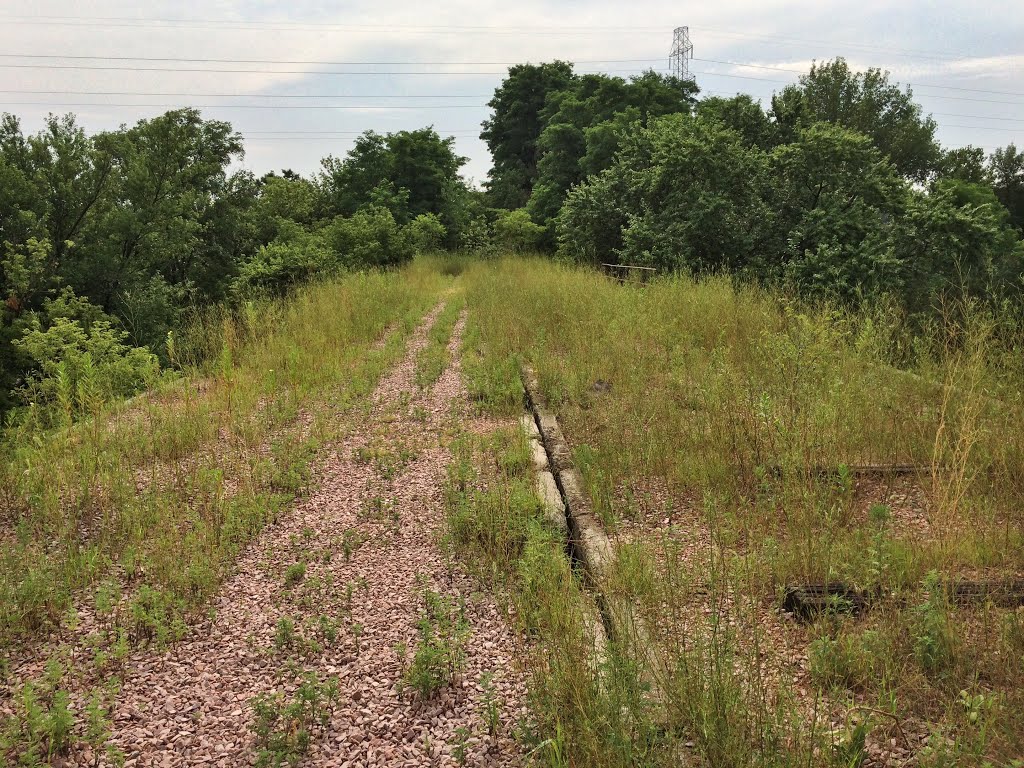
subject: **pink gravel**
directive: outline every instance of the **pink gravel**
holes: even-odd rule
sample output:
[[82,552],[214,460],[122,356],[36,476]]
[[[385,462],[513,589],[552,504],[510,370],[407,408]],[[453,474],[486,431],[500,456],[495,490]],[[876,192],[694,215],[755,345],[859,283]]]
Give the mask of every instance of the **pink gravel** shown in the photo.
[[[251,699],[264,692],[293,692],[299,683],[288,670],[289,660],[324,679],[336,675],[340,683],[340,699],[324,732],[317,730],[303,766],[454,766],[461,741],[466,765],[518,765],[524,761],[512,731],[525,714],[525,673],[514,661],[521,641],[503,620],[498,604],[445,555],[439,543],[444,521],[443,488],[449,457],[441,439],[454,420],[463,418],[468,404],[458,357],[466,316],[459,317],[449,347],[454,361],[430,390],[420,391],[415,383],[415,360],[442,306],[427,315],[410,340],[404,359],[379,382],[368,417],[316,467],[316,489],[279,522],[267,529],[237,562],[237,573],[224,583],[212,606],[216,614],[162,654],[145,648],[131,653],[115,711],[111,743],[123,751],[127,766],[235,766],[256,764]],[[395,646],[403,643],[413,655],[424,586],[464,602],[470,627],[465,668],[453,684],[424,702],[396,691],[403,672]],[[337,642],[315,654],[275,649],[274,634],[279,618],[293,617],[298,634],[311,635],[301,622],[326,615],[340,624]],[[404,447],[408,462],[389,477],[360,447],[393,452]],[[492,677],[493,697],[500,709],[501,725],[493,736],[485,725],[484,676]],[[304,584],[285,587],[284,570],[301,558],[307,563]],[[72,754],[64,765],[91,765],[91,754]],[[355,543],[346,559],[343,541]],[[367,514],[374,508],[387,510],[387,514]]]

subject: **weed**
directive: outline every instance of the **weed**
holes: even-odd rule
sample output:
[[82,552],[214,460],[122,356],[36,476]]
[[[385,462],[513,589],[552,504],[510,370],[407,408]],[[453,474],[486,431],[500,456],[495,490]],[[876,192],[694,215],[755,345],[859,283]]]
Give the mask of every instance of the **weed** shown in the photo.
[[[42,429],[37,418],[11,424],[0,436],[0,516],[16,535],[0,542],[0,648],[21,636],[55,628],[69,613],[73,591],[82,587],[96,595],[101,617],[118,601],[101,583],[113,581],[115,563],[138,599],[124,609],[124,619],[131,642],[171,642],[183,632],[184,623],[214,592],[240,550],[308,483],[308,471],[322,435],[304,436],[298,414],[344,413],[366,400],[383,370],[402,352],[402,336],[435,300],[443,280],[419,264],[398,274],[353,275],[296,291],[287,301],[255,301],[236,313],[224,307],[196,319],[194,328],[174,339],[175,358],[189,369],[177,382],[163,382],[128,405],[108,403],[86,422],[51,430]],[[400,329],[383,348],[376,345],[388,326]],[[207,469],[215,453],[217,470]]]
[[465,647],[470,628],[462,603],[426,588],[421,595],[423,606],[417,626],[419,638],[413,657],[404,677],[405,683],[424,699],[431,698],[437,691],[451,683],[465,665]]
[[137,643],[141,641],[154,642],[159,646],[163,646],[170,642],[181,638],[187,632],[183,617],[182,603],[167,592],[143,584],[129,604],[130,620],[129,632],[133,641]]
[[500,729],[500,721],[501,709],[496,694],[494,686],[492,673],[485,673],[481,678],[480,684],[483,691],[483,695],[482,699],[484,720],[488,733],[492,739],[496,738]]
[[861,768],[868,756],[866,745],[867,737],[870,731],[870,722],[866,719],[860,719],[852,723],[848,723],[845,733],[832,745],[838,765],[842,768]]
[[937,573],[933,571],[926,578],[923,585],[927,593],[925,601],[915,609],[914,640],[914,651],[918,662],[925,671],[931,673],[939,673],[949,668],[953,664],[956,647],[956,640],[953,629],[950,624],[944,588]]
[[300,684],[290,699],[281,693],[267,694],[255,697],[251,703],[255,717],[252,729],[256,738],[256,765],[262,767],[296,766],[309,748],[315,732],[323,732],[327,726],[338,699],[339,687],[337,678],[333,677],[321,682],[314,673],[308,672],[302,676]]
[[455,760],[457,765],[462,766],[466,764],[466,760],[468,755],[469,741],[471,734],[469,730],[463,726],[456,728],[454,734],[455,738],[452,747],[452,755]]
[[274,646],[279,651],[292,648],[296,645],[297,639],[294,620],[289,617],[281,617],[276,624],[274,639]]
[[318,630],[326,645],[332,646],[336,643],[338,636],[338,623],[327,616],[323,615],[318,617]]
[[12,702],[13,714],[5,720],[0,720],[0,765],[7,758],[16,759],[19,765],[33,766],[48,763],[67,753],[70,747],[75,720],[71,710],[69,692],[59,685],[62,673],[59,665],[51,659],[42,681],[25,683],[13,693]]
[[355,529],[347,529],[343,532],[342,539],[342,547],[345,560],[346,563],[350,562],[354,553],[361,547],[364,541],[362,533]]
[[299,585],[305,578],[306,570],[306,566],[305,562],[298,562],[288,566],[285,572],[284,581],[285,586],[289,588]]

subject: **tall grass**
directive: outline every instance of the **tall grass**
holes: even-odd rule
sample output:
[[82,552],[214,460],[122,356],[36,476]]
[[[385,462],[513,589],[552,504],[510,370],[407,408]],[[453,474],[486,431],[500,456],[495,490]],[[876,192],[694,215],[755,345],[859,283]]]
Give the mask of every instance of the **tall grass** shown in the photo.
[[[572,446],[596,509],[613,529],[644,512],[647,523],[626,537],[615,588],[649,620],[657,653],[646,661],[666,700],[658,702],[669,722],[686,733],[711,764],[780,765],[813,754],[847,765],[909,718],[920,717],[942,735],[928,759],[1001,760],[1021,747],[1024,675],[993,662],[1013,655],[1019,613],[943,606],[930,596],[944,580],[1019,574],[1024,562],[1024,461],[1021,341],[1010,320],[971,303],[958,304],[942,321],[918,333],[885,305],[854,313],[833,307],[812,306],[722,277],[694,280],[681,276],[660,278],[644,287],[617,284],[596,273],[537,260],[510,259],[468,267],[464,274],[471,323],[466,341],[477,358],[468,368],[483,407],[499,413],[515,410],[515,398],[505,396],[519,360],[532,364]],[[778,588],[788,582],[844,580],[878,595],[868,631],[856,623],[826,621],[808,631],[773,625]],[[920,473],[904,482],[920,491],[919,515],[925,534],[894,519],[853,466],[915,464]],[[813,696],[792,686],[791,654],[809,654],[814,639],[821,662],[874,670],[852,686],[822,682],[857,678],[823,675]],[[960,689],[991,703],[983,735],[964,723]],[[838,711],[850,712],[844,731],[828,721]],[[921,649],[934,646],[946,657],[936,666]]]
[[445,282],[432,270],[416,267],[395,274],[357,274],[302,289],[286,301],[250,303],[236,313],[208,314],[179,341],[176,351],[186,365],[184,375],[128,402],[104,405],[73,427],[44,433],[28,421],[5,434],[0,472],[0,517],[8,534],[0,536],[0,646],[72,621],[76,595],[90,605],[90,589],[113,578],[134,599],[127,629],[134,640],[169,639],[183,630],[186,615],[200,608],[223,577],[240,548],[304,488],[318,444],[336,434],[340,416],[362,405],[382,371],[401,353],[403,337],[438,296]]

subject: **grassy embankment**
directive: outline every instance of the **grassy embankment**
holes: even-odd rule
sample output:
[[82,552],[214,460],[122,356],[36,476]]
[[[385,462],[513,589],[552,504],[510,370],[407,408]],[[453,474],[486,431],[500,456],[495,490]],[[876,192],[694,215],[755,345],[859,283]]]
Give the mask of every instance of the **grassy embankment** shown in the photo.
[[93,611],[112,610],[125,594],[122,628],[129,641],[170,639],[183,630],[188,614],[202,608],[242,546],[303,489],[318,445],[345,430],[344,414],[362,406],[378,377],[401,353],[406,335],[425,311],[437,302],[446,282],[432,270],[416,267],[395,274],[357,275],[303,289],[285,301],[249,304],[238,315],[213,315],[189,335],[189,351],[179,342],[178,355],[201,358],[203,362],[128,403],[99,406],[91,417],[67,429],[41,434],[12,429],[5,436],[0,474],[0,517],[9,533],[0,539],[0,640],[5,648],[75,622],[75,600]]
[[[1024,477],[1020,350],[977,308],[913,341],[891,317],[812,311],[752,288],[736,288],[727,280],[664,279],[642,289],[618,286],[598,275],[530,260],[474,264],[465,276],[470,322],[466,335],[468,383],[485,411],[510,415],[521,408],[515,359],[532,363],[573,447],[595,505],[616,537],[620,554],[613,585],[646,618],[657,653],[645,674],[633,668],[629,637],[612,646],[602,674],[591,674],[586,623],[572,607],[583,598],[559,548],[539,526],[521,443],[510,435],[465,449],[452,468],[452,538],[508,588],[517,614],[538,638],[532,694],[540,751],[552,764],[670,764],[686,751],[716,765],[851,764],[894,747],[925,765],[1009,763],[1024,747],[1024,615],[990,605],[954,606],[946,598],[938,581],[1020,574]],[[837,612],[803,628],[776,611],[782,584],[840,579],[874,594],[869,612],[856,620]],[[909,478],[868,479],[851,471],[851,465],[904,463],[924,467]]]

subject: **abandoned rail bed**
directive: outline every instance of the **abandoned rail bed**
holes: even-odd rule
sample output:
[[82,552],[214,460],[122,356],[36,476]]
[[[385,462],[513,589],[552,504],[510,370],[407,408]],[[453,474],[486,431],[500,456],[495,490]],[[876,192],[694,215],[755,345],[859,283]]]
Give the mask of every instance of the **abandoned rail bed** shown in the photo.
[[[235,343],[217,364],[43,437],[6,464],[3,515],[24,520],[14,538],[1,538],[4,592],[0,764],[33,759],[69,765],[806,765],[1010,764],[1024,746],[1024,595],[1020,394],[984,358],[953,350],[905,375],[864,334],[826,312],[787,313],[772,295],[721,281],[652,276],[640,283],[529,259],[474,260],[435,256],[391,274],[351,277],[303,289],[273,326]],[[30,525],[55,537],[61,546],[28,545]]]

